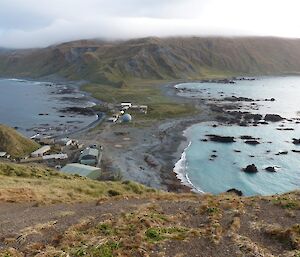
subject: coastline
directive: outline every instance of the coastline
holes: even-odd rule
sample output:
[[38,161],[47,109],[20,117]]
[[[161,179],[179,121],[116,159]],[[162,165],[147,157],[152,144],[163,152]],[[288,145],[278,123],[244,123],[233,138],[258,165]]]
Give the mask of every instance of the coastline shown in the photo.
[[[78,139],[87,144],[98,143],[105,147],[104,159],[113,163],[113,170],[121,170],[123,179],[133,180],[146,185],[160,189],[175,192],[189,192],[193,189],[191,185],[182,181],[179,174],[174,171],[175,164],[179,161],[185,149],[189,143],[183,132],[189,127],[201,122],[214,120],[211,109],[205,105],[205,101],[193,100],[182,97],[177,95],[174,86],[179,82],[174,82],[161,86],[162,93],[169,98],[181,103],[188,103],[192,102],[199,109],[199,113],[194,116],[184,117],[168,120],[158,121],[152,126],[148,126],[141,128],[133,128],[129,126],[122,126],[122,128],[105,123],[100,131],[92,129],[103,121],[104,115],[99,119],[86,126],[78,131],[73,131],[62,136],[71,135],[74,139]],[[86,96],[94,102],[100,103],[101,101],[91,97],[89,93],[81,89],[82,81],[70,81],[57,78],[53,79],[45,78],[36,79],[28,78],[19,78],[23,80],[61,84],[74,88]],[[127,129],[132,136],[130,141],[126,144],[122,142],[123,148],[116,147],[122,139],[114,137],[118,131],[126,132]],[[150,155],[159,165],[152,167],[145,162],[145,155]],[[125,147],[132,148],[132,151],[127,151]],[[162,140],[159,138],[164,135]]]
[[188,179],[179,176],[186,176],[175,170],[175,166],[181,159],[183,154],[190,143],[185,132],[192,126],[204,122],[216,120],[213,112],[210,107],[206,105],[205,101],[189,99],[179,96],[176,93],[175,87],[178,83],[175,82],[162,86],[163,93],[169,97],[181,102],[193,102],[197,109],[199,109],[199,113],[192,117],[180,118],[175,120],[162,122],[159,127],[160,131],[162,131],[165,136],[163,142],[152,149],[152,153],[162,164],[160,175],[162,179],[162,184],[166,187],[168,191],[177,192],[192,192],[203,193],[196,189]]
[[[70,94],[80,94],[84,99],[85,97],[86,106],[80,108],[84,109],[86,108],[90,110],[96,118],[91,122],[87,124],[81,128],[74,129],[70,131],[62,133],[58,133],[52,137],[56,138],[60,138],[68,136],[74,135],[85,132],[93,128],[101,123],[105,119],[105,114],[101,112],[96,112],[92,107],[96,105],[101,103],[101,101],[97,99],[92,97],[91,94],[81,89],[81,86],[87,81],[71,81],[59,76],[51,76],[49,77],[34,78],[24,77],[1,77],[0,79],[15,81],[24,82],[28,82],[45,84],[50,84],[58,86],[62,86],[66,87],[62,90],[71,91]],[[73,103],[76,104],[76,97],[74,97]],[[63,94],[65,93],[60,93],[58,90],[58,94]],[[61,99],[62,102],[66,100]],[[74,114],[71,112],[72,116]]]

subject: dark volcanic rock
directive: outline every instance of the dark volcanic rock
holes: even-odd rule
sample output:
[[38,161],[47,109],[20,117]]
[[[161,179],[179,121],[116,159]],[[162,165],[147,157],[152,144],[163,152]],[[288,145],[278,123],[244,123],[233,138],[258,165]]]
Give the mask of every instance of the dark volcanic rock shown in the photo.
[[265,121],[277,122],[283,120],[284,118],[277,114],[266,114],[264,118]]
[[242,196],[243,195],[242,191],[234,188],[232,188],[228,190],[225,192],[232,193],[233,193],[239,196]]
[[271,166],[267,167],[264,169],[269,172],[276,172],[276,171],[275,167]]
[[258,124],[266,125],[269,124],[267,121],[259,121]]
[[247,113],[244,115],[244,119],[250,120],[254,119],[253,120],[257,121],[262,119],[264,117],[260,114],[257,114]]
[[281,151],[276,154],[277,155],[287,155],[288,153],[288,151]]
[[243,170],[244,172],[249,173],[257,173],[258,171],[257,167],[253,164],[249,165],[245,168]]
[[247,135],[243,135],[239,138],[245,140],[257,140],[260,138],[255,138],[251,136]]
[[300,153],[300,150],[292,150],[292,152],[296,153]]
[[224,100],[225,101],[237,102],[240,101],[252,102],[255,100],[250,98],[244,97],[240,97],[232,96],[230,97],[225,97]]
[[246,140],[245,142],[246,144],[255,145],[260,144],[260,142],[256,140]]
[[292,131],[295,129],[293,128],[276,128],[277,130],[282,131]]
[[293,138],[293,144],[298,145],[300,144],[300,139]]
[[265,101],[273,101],[271,102],[275,101],[275,98],[271,98],[269,99],[265,99]]
[[234,137],[227,136],[211,135],[205,135],[209,137],[211,141],[215,142],[226,143],[230,143],[235,142]]
[[89,108],[77,107],[68,107],[64,108],[60,110],[58,110],[62,113],[70,113],[82,115],[86,115],[90,116],[95,115],[94,111],[93,110]]

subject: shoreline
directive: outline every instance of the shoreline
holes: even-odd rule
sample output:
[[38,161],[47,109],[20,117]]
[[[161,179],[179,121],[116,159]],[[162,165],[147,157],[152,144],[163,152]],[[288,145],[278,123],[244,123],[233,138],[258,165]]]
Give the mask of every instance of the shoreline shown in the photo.
[[[48,83],[57,86],[63,86],[73,91],[72,93],[77,94],[81,94],[85,99],[87,105],[85,107],[79,107],[83,109],[88,109],[93,112],[93,116],[95,116],[95,120],[85,125],[84,127],[75,129],[67,132],[62,133],[58,133],[51,136],[54,138],[61,138],[85,132],[93,128],[101,123],[106,118],[105,114],[101,112],[97,112],[92,108],[93,106],[101,103],[101,101],[91,96],[91,94],[81,89],[82,85],[87,81],[71,81],[61,77],[57,76],[51,77],[32,78],[26,77],[1,77],[0,79],[7,80],[23,82],[42,83],[46,84]],[[73,97],[74,100],[72,101],[75,106],[76,103],[76,97]],[[66,100],[60,99],[60,101],[64,102]],[[73,115],[72,111],[69,113]],[[88,104],[93,104],[89,106]]]
[[190,143],[185,133],[190,127],[203,122],[216,121],[213,111],[204,103],[206,101],[189,99],[179,96],[176,93],[175,87],[178,83],[174,82],[162,86],[162,90],[167,96],[182,102],[193,102],[200,111],[196,116],[192,117],[180,118],[175,120],[162,122],[159,127],[168,127],[162,131],[165,135],[165,142],[164,140],[160,146],[152,148],[152,153],[162,164],[161,172],[162,184],[166,186],[168,191],[177,192],[189,192],[194,191],[198,193],[203,193],[193,187],[191,182],[186,183],[180,179],[180,175],[174,170],[176,165],[181,159],[183,153]]

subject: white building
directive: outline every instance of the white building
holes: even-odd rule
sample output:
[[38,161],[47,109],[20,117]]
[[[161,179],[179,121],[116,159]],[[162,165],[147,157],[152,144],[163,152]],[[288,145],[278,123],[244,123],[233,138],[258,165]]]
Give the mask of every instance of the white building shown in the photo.
[[31,157],[42,157],[46,152],[50,151],[51,147],[48,145],[46,145],[42,147],[35,151],[31,153]]
[[131,108],[132,107],[132,103],[128,102],[122,102],[121,105],[122,108],[126,107]]
[[7,158],[7,153],[5,152],[0,152],[0,158]]
[[53,159],[60,160],[67,159],[68,157],[68,155],[66,154],[61,153],[59,154],[55,154],[45,155],[41,158],[44,160],[48,160]]

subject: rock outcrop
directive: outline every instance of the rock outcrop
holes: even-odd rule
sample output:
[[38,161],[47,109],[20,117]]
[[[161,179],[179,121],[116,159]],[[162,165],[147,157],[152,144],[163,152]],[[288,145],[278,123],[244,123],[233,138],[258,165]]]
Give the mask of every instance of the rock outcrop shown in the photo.
[[257,173],[258,171],[257,167],[253,164],[249,165],[245,168],[243,170],[244,172],[249,173]]

